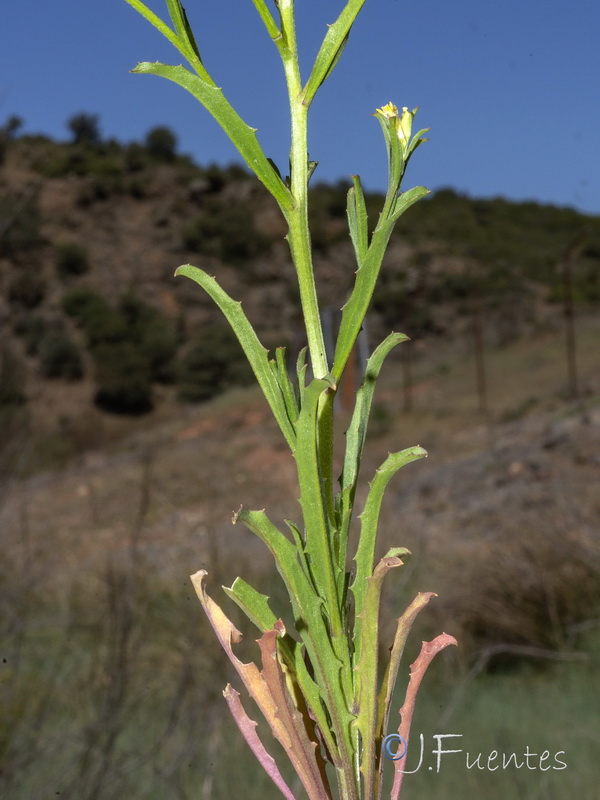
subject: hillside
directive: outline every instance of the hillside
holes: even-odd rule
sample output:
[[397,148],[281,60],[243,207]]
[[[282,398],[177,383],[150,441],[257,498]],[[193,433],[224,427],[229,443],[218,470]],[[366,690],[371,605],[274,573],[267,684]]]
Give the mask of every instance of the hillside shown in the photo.
[[[166,127],[149,132],[144,144],[101,140],[93,116],[80,114],[69,121],[73,141],[61,144],[42,136],[17,136],[14,119],[5,124],[0,140],[0,331],[2,338],[0,417],[4,441],[19,451],[27,440],[33,448],[29,466],[52,464],[149,421],[168,417],[182,403],[196,403],[250,379],[238,345],[208,298],[186,279],[173,279],[174,268],[183,262],[203,265],[244,307],[268,348],[286,344],[293,358],[303,343],[295,281],[287,250],[284,225],[268,193],[240,167],[200,167],[176,152],[176,140]],[[398,223],[368,321],[371,345],[391,329],[406,331],[421,348],[426,341],[462,342],[468,347],[475,317],[485,318],[485,345],[492,348],[561,325],[561,266],[568,251],[574,264],[574,294],[577,313],[593,313],[600,301],[600,221],[566,209],[500,200],[472,200],[447,189],[418,204]],[[346,183],[331,186],[316,183],[312,192],[312,227],[316,272],[323,307],[340,308],[349,290],[355,267],[345,219]],[[382,198],[373,194],[366,198],[373,226]],[[3,460],[15,467],[10,452]]]
[[[97,800],[187,798],[230,800],[246,783],[263,798],[275,796],[245,751],[225,708],[221,690],[231,673],[187,578],[200,567],[209,570],[209,589],[245,633],[239,656],[253,649],[256,634],[219,589],[240,575],[272,598],[273,608],[285,615],[281,583],[260,540],[230,518],[239,505],[266,509],[275,523],[300,517],[294,464],[259,391],[248,383],[239,347],[198,287],[171,274],[187,260],[206,267],[243,306],[269,347],[286,343],[292,356],[303,345],[295,286],[281,221],[265,192],[240,168],[199,167],[177,153],[172,133],[157,128],[142,145],[101,141],[89,117],[79,115],[71,144],[18,135],[8,122],[0,139],[0,625],[0,796],[20,800],[56,795]],[[431,456],[403,469],[389,486],[382,511],[380,551],[399,544],[414,554],[384,585],[382,637],[391,643],[396,617],[418,590],[438,593],[418,623],[401,673],[404,678],[420,638],[445,630],[461,641],[436,663],[421,694],[418,724],[423,731],[462,731],[471,747],[566,750],[570,769],[558,774],[557,797],[597,798],[597,702],[599,685],[600,478],[600,221],[566,209],[466,198],[446,189],[411,209],[395,234],[366,327],[372,347],[393,327],[413,336],[387,359],[376,392],[357,502],[361,507],[368,481],[390,451],[421,443]],[[340,308],[355,270],[344,218],[346,185],[315,185],[312,196],[315,261],[324,307]],[[462,766],[414,795],[466,796],[491,798],[515,796],[515,772],[465,771]],[[547,796],[547,773],[523,771],[517,776],[523,800]],[[575,318],[576,371],[570,374],[565,356],[564,311]],[[339,402],[337,460],[351,411]],[[367,197],[373,225],[381,198]]]

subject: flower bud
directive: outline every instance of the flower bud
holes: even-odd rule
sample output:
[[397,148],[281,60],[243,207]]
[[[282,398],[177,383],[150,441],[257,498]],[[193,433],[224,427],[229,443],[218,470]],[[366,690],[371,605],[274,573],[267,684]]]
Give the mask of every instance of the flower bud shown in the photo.
[[396,123],[396,128],[399,138],[404,146],[407,147],[410,141],[413,120],[417,110],[416,108],[412,111],[408,111],[408,107],[403,107],[401,116]]
[[376,109],[376,113],[380,115],[387,120],[393,120],[395,130],[399,140],[405,149],[409,146],[412,129],[412,124],[418,107],[409,112],[408,107],[403,107],[401,116],[396,105],[391,102],[380,108]]

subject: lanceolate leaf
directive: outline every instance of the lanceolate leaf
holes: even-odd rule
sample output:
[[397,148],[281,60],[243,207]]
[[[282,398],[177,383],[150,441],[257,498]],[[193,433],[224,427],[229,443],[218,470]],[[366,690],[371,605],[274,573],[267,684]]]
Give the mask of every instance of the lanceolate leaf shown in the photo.
[[281,33],[264,0],[252,0],[269,34],[273,40],[277,40],[281,37]]
[[368,219],[363,191],[359,175],[352,176],[354,186],[349,189],[347,197],[347,212],[350,234],[355,251],[357,263],[360,266],[363,262],[367,252],[369,243],[368,230]]
[[400,195],[402,199],[400,206],[396,206],[392,216],[381,219],[374,232],[367,252],[356,274],[355,284],[349,300],[343,307],[340,329],[336,345],[332,373],[336,383],[340,379],[360,330],[371,300],[386,249],[396,221],[403,212],[419,199],[430,192],[423,187],[416,187]]
[[239,341],[287,442],[293,453],[296,445],[296,437],[294,427],[289,417],[286,403],[277,379],[269,363],[268,352],[261,344],[252,326],[243,311],[240,302],[233,300],[219,285],[215,280],[204,271],[191,265],[185,265],[178,268],[175,274],[189,277],[201,286],[219,307],[227,319]]
[[[448,634],[442,633],[430,642],[423,642],[419,656],[410,668],[410,676],[404,703],[400,711],[401,721],[398,732],[409,747],[410,732],[416,697],[426,670],[437,653],[451,645],[457,645],[456,639]],[[403,757],[394,762],[395,774],[390,800],[398,800],[402,784],[407,752]]]
[[237,577],[231,587],[222,587],[226,593],[244,612],[249,619],[263,632],[274,628],[277,618],[271,609],[268,602],[269,597],[260,593],[240,577]]
[[306,359],[308,349],[305,345],[299,352],[296,365],[297,383],[297,399],[298,409],[300,410],[302,406],[302,402],[305,386],[307,366]]
[[[330,748],[334,745],[329,728],[329,724],[322,705],[320,690],[310,675],[304,660],[304,646],[287,634],[278,640],[282,656],[296,680],[309,709],[326,742]],[[223,587],[226,593],[244,612],[253,623],[263,632],[274,629],[277,619],[268,605],[268,597],[259,593],[239,577],[234,582],[231,588]]]
[[212,626],[222,646],[250,694],[255,701],[276,736],[284,737],[285,733],[282,729],[282,724],[277,716],[277,708],[270,691],[254,663],[244,663],[237,658],[233,651],[233,645],[241,641],[242,635],[220,608],[207,594],[203,584],[206,574],[206,570],[199,570],[191,579],[199,599]]
[[189,92],[203,105],[222,127],[238,150],[247,164],[276,199],[284,214],[293,206],[293,197],[266,157],[257,139],[255,130],[246,124],[226,99],[221,88],[194,74],[182,66],[165,65],[158,62],[142,62],[132,71],[139,74],[152,74],[171,80]]
[[295,426],[298,416],[299,411],[293,386],[288,375],[285,354],[285,347],[278,347],[276,350],[276,362],[271,361],[272,370],[279,385],[286,408],[289,420]]
[[[340,673],[342,663],[333,649],[329,631],[323,617],[322,601],[311,581],[299,564],[294,544],[276,528],[263,511],[250,511],[241,508],[234,517],[234,521],[241,521],[265,543],[275,560],[277,568],[283,579],[289,594],[295,619],[295,625],[303,641],[313,669],[315,678],[332,718],[332,731],[328,726],[320,729],[336,765],[340,764],[340,753],[348,746],[351,716],[347,709],[347,698],[342,689]],[[320,717],[314,717],[320,721],[323,715],[321,710]]]
[[355,724],[361,735],[361,771],[363,775],[364,796],[362,800],[373,800],[374,795],[377,713],[378,644],[379,640],[379,612],[381,589],[384,577],[390,569],[401,566],[403,562],[398,556],[404,552],[401,548],[399,553],[392,550],[380,561],[371,577],[367,579],[367,586],[364,605],[361,615],[361,637],[355,640],[356,652],[356,665],[355,669],[357,718]]
[[349,0],[336,22],[329,26],[326,34],[316,59],[308,81],[304,89],[304,104],[310,105],[315,93],[331,72],[339,58],[347,40],[351,27],[366,0]]
[[383,773],[383,759],[380,752],[381,743],[387,729],[390,711],[390,706],[396,682],[399,667],[408,635],[417,616],[435,594],[431,592],[418,594],[411,604],[407,607],[397,622],[397,629],[378,699],[377,723],[376,740],[376,755],[380,758],[378,771],[375,796],[379,799],[381,791],[381,784]]
[[158,30],[177,49],[187,58],[185,44],[172,29],[140,0],[125,0],[130,5]]
[[265,632],[258,642],[260,648],[263,667],[262,676],[268,686],[277,707],[277,715],[286,733],[286,739],[281,742],[311,800],[331,800],[331,794],[325,784],[326,780],[325,764],[318,749],[317,742],[310,740],[305,725],[305,721],[291,699],[277,654],[277,636],[286,631],[280,623],[276,629]]
[[355,600],[356,619],[355,624],[355,639],[360,639],[361,615],[364,605],[367,581],[372,572],[375,546],[380,512],[384,492],[392,477],[400,468],[409,463],[426,456],[427,452],[423,448],[416,446],[390,455],[377,471],[371,484],[364,509],[360,516],[361,527],[359,543],[355,557],[356,567],[355,580],[351,587]]
[[323,612],[328,618],[333,649],[341,665],[341,679],[348,704],[352,691],[352,682],[350,658],[350,645],[342,621],[344,614],[343,604],[345,599],[343,570],[338,561],[334,543],[335,531],[333,520],[329,515],[329,506],[326,494],[326,483],[321,472],[321,458],[319,450],[317,415],[322,394],[330,388],[330,381],[314,379],[304,391],[302,409],[297,422],[297,448],[295,453],[300,489],[300,498],[305,528],[305,551],[312,579],[323,601]]
[[245,711],[239,698],[239,693],[228,684],[223,693],[233,717],[240,731],[260,764],[281,792],[286,800],[297,800],[283,778],[273,758],[267,751],[255,730],[257,723],[249,718]]
[[311,800],[319,800],[328,796],[324,793],[315,751],[316,742],[311,746],[300,714],[293,711],[294,704],[281,680],[281,668],[277,661],[276,637],[285,630],[279,621],[273,630],[265,632],[259,641],[263,658],[263,669],[260,673],[255,663],[243,663],[235,656],[232,645],[241,640],[241,634],[226,616],[221,609],[206,593],[203,582],[206,572],[202,570],[191,577],[195,589],[211,624],[230,660],[270,726],[274,736],[280,741],[303,783]]
[[339,599],[336,586],[337,576],[337,563],[334,558],[332,521],[328,517],[328,506],[324,491],[324,485],[319,456],[318,439],[317,412],[321,395],[330,388],[329,381],[314,379],[304,392],[303,405],[297,422],[297,448],[295,454],[297,464],[300,489],[300,503],[302,508],[306,534],[306,544],[305,549],[313,578],[324,600],[327,613],[332,616],[331,623],[335,631],[340,622]]
[[200,54],[196,43],[195,38],[188,21],[185,9],[179,0],[166,0],[170,16],[179,37],[188,43],[191,49],[199,61],[201,62]]
[[[356,396],[355,406],[351,422],[346,434],[346,444],[343,468],[339,480],[341,491],[338,497],[338,506],[340,513],[340,537],[342,542],[347,541],[349,532],[359,468],[362,457],[371,407],[377,379],[386,356],[400,342],[406,341],[408,337],[400,333],[392,333],[377,347],[367,362],[364,377]],[[340,560],[345,565],[345,551]]]
[[430,194],[431,191],[421,186],[417,186],[410,190],[400,193],[396,199],[392,210],[391,219],[394,222],[411,206],[419,200]]

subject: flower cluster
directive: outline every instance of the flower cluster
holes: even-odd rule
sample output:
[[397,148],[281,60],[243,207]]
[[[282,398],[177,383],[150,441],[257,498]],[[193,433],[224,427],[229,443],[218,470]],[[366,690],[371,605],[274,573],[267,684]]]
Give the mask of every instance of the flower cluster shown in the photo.
[[394,120],[395,129],[399,139],[405,148],[409,145],[412,129],[412,124],[418,108],[409,111],[407,107],[402,107],[402,113],[400,116],[397,106],[390,102],[375,111],[388,120]]

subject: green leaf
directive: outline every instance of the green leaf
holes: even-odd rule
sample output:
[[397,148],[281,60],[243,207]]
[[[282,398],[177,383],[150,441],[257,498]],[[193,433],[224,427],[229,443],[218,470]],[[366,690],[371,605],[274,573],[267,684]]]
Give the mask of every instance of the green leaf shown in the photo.
[[193,32],[189,23],[185,9],[179,0],[166,0],[169,14],[179,37],[186,42],[201,64],[201,57],[195,39]]
[[305,386],[306,373],[307,369],[306,358],[308,350],[307,345],[300,350],[298,356],[296,366],[298,393],[297,401],[299,410],[301,409],[302,405]]
[[227,595],[241,608],[249,619],[263,632],[274,628],[277,618],[270,608],[268,603],[269,597],[260,593],[241,578],[237,577],[231,587],[222,587]]
[[392,232],[393,224],[376,228],[367,252],[357,271],[353,290],[349,299],[342,308],[342,316],[339,333],[336,343],[332,373],[336,382],[340,380],[361,328],[373,293],[387,245]]
[[383,218],[387,219],[387,211],[390,202],[392,202],[399,189],[404,170],[403,148],[395,128],[395,118],[389,118],[384,116],[377,112],[375,115],[380,123],[387,146],[388,158],[388,188],[386,198],[386,204],[383,214]]
[[419,200],[430,194],[430,190],[421,186],[417,186],[405,192],[400,193],[396,199],[391,214],[391,220],[395,223],[402,214]]
[[379,613],[381,590],[384,577],[390,569],[401,566],[404,562],[397,556],[404,553],[403,549],[391,550],[378,564],[372,576],[368,578],[364,605],[361,615],[361,637],[355,641],[356,677],[356,702],[357,716],[355,724],[361,735],[361,769],[365,789],[364,800],[372,800],[375,774],[376,741],[377,723],[377,688],[379,633]]
[[[277,659],[276,640],[284,629],[281,622],[277,621],[274,629],[264,633],[259,643],[263,657],[267,648],[269,654],[268,665],[263,658],[263,671],[259,672],[255,662],[243,663],[234,653],[233,646],[241,641],[243,635],[206,592],[204,585],[206,571],[201,570],[191,577],[195,590],[220,643],[240,677],[268,723],[274,736],[280,741],[294,764],[295,763],[299,744],[302,751],[298,764],[302,771],[301,777],[305,778],[310,774],[309,787],[309,796],[314,800],[321,800],[322,793],[314,788],[319,771],[314,750],[307,741],[306,731],[299,716],[293,710],[294,706],[285,687],[281,681],[275,681],[272,669],[278,669],[281,673],[281,667],[271,662]],[[289,703],[288,709],[293,718],[294,731],[290,730],[282,714],[282,702]],[[285,702],[282,697],[282,693],[286,693]],[[311,748],[314,755],[310,759]],[[312,765],[307,762],[311,759]]]
[[[302,534],[298,526],[293,521],[285,520],[286,524],[291,531],[296,549],[298,559],[306,575],[312,580],[312,574],[306,557],[304,539]],[[313,587],[317,595],[318,591],[313,581]]]
[[368,230],[368,221],[365,200],[359,175],[352,176],[354,186],[349,189],[347,199],[347,212],[350,234],[354,248],[358,265],[362,264],[366,255],[369,243]]
[[354,287],[349,299],[342,309],[342,319],[336,344],[332,374],[336,382],[340,380],[353,347],[360,331],[370,303],[379,274],[383,258],[396,221],[403,212],[419,199],[429,193],[424,187],[416,187],[400,195],[397,200],[393,199],[393,211],[390,216],[382,217],[388,213],[385,209],[374,232],[367,252],[357,271]]
[[[348,710],[348,703],[341,684],[340,675],[342,663],[334,651],[328,628],[322,615],[322,601],[308,576],[299,564],[295,547],[268,518],[264,511],[249,511],[241,508],[234,517],[234,522],[241,521],[263,541],[273,556],[278,570],[286,586],[290,598],[295,619],[295,626],[302,639],[314,671],[314,675],[332,718],[335,739],[331,736],[330,727],[320,728],[334,761],[339,764],[339,750],[349,746],[349,733],[352,716]],[[312,707],[315,715],[320,711]],[[319,717],[323,722],[322,708]]]
[[[319,728],[329,733],[329,726],[321,700],[321,694],[319,688],[310,675],[304,659],[304,647],[287,633],[278,640],[281,653],[291,673],[295,678],[308,706],[312,713]],[[263,633],[274,628],[277,622],[277,618],[270,608],[268,602],[268,597],[258,592],[238,576],[230,588],[222,587],[227,595],[243,610],[246,615]],[[330,733],[329,742],[333,744]]]
[[[355,406],[351,422],[346,434],[346,445],[342,472],[339,479],[341,492],[338,496],[338,507],[340,514],[340,537],[342,541],[346,541],[349,534],[352,513],[359,470],[363,452],[372,402],[377,380],[384,361],[389,352],[398,344],[409,339],[406,335],[399,333],[392,333],[377,347],[367,362],[364,378],[356,396]],[[345,551],[342,561],[345,565]]]
[[311,74],[303,91],[303,101],[305,105],[309,106],[318,89],[331,73],[342,53],[348,38],[350,30],[365,1],[366,0],[349,0],[336,22],[329,26],[312,69]]
[[264,0],[252,0],[265,26],[270,37],[277,43],[277,40],[281,38],[281,33]]
[[278,383],[283,397],[290,422],[294,427],[297,420],[299,411],[296,398],[293,387],[288,374],[285,356],[286,347],[278,347],[276,350],[276,362],[270,362],[276,379]]
[[296,445],[295,429],[289,419],[285,401],[268,359],[268,352],[261,344],[252,326],[243,311],[239,301],[234,301],[219,285],[216,280],[201,269],[190,265],[183,265],[177,269],[175,275],[184,275],[192,279],[203,288],[220,308],[240,342],[242,347],[283,434],[293,453]]
[[349,641],[343,626],[344,606],[344,574],[336,552],[336,531],[330,513],[326,481],[322,471],[322,455],[320,450],[318,413],[323,395],[331,386],[329,379],[314,379],[304,391],[302,408],[297,423],[297,447],[295,452],[300,490],[300,503],[302,508],[305,530],[305,546],[304,550],[314,584],[324,602],[323,610],[329,621],[333,649],[343,666],[342,675],[346,697],[350,697],[352,684]]
[[140,0],[125,0],[131,6],[173,44],[173,46],[177,49],[187,58],[185,50],[185,46],[178,37],[176,33],[170,28],[153,12]]
[[377,469],[368,494],[364,509],[359,518],[361,525],[359,543],[355,557],[356,567],[355,580],[351,587],[355,600],[355,630],[354,637],[355,641],[359,640],[362,622],[361,614],[363,610],[368,577],[372,574],[375,545],[381,507],[384,493],[391,479],[400,468],[411,462],[427,456],[427,452],[420,445],[389,455],[385,462]]
[[257,139],[255,129],[248,126],[230,104],[219,87],[192,73],[181,65],[175,66],[158,63],[142,62],[133,71],[139,74],[151,74],[160,76],[172,81],[188,91],[199,101],[216,120],[232,141],[249,167],[257,176],[277,201],[284,214],[294,205],[293,197],[266,157]]
[[315,583],[325,601],[325,609],[334,626],[340,622],[340,600],[336,586],[337,578],[334,562],[332,525],[328,515],[328,504],[325,495],[319,455],[317,413],[321,395],[332,386],[326,379],[314,379],[304,391],[303,403],[297,425],[297,447],[295,452],[300,490],[300,502],[302,509],[306,534],[306,544],[305,549]]
[[166,24],[140,0],[126,0],[134,9],[157,29],[190,63],[201,78],[211,85],[215,85],[209,74],[203,66],[195,39],[188,22],[185,11],[178,0],[166,0],[171,18],[176,29],[176,33]]

